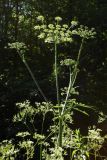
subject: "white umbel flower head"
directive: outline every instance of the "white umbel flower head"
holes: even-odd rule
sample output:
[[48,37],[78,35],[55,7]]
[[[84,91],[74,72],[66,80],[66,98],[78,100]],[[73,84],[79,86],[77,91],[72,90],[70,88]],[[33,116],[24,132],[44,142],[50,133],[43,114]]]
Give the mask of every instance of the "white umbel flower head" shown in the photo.
[[73,27],[74,27],[78,25],[78,22],[76,21],[71,21],[72,28]]
[[44,21],[44,17],[40,15],[40,16],[37,17],[38,22],[39,21],[43,21],[42,22]]
[[58,22],[62,21],[62,18],[58,16],[54,18],[56,19],[55,20]]

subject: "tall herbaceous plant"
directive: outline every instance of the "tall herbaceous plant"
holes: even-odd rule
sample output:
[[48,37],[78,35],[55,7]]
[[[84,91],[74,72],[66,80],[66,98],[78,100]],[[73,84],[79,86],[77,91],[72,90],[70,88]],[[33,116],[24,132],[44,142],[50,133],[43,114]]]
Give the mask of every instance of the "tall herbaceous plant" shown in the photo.
[[[65,125],[65,121],[67,114],[70,115],[71,115],[72,110],[74,107],[75,106],[73,101],[76,101],[74,100],[69,99],[70,95],[75,88],[74,87],[76,79],[78,72],[78,67],[79,61],[81,54],[83,46],[85,39],[93,38],[95,34],[95,32],[93,28],[90,30],[89,31],[88,27],[81,26],[78,28],[77,29],[78,23],[77,21],[71,21],[71,23],[69,27],[67,24],[62,24],[62,18],[60,17],[55,17],[55,22],[52,24],[47,24],[43,16],[40,16],[36,19],[42,23],[34,27],[35,29],[38,33],[38,38],[44,41],[44,43],[48,43],[53,44],[54,50],[54,55],[55,59],[54,61],[55,65],[55,70],[56,86],[57,104],[58,112],[57,119],[59,120],[58,124],[58,128],[59,132],[58,131],[57,145],[60,147],[64,146],[63,145],[63,129]],[[72,43],[73,41],[73,35],[77,35],[81,37],[81,43],[77,58],[77,60],[76,61],[72,59],[66,59],[60,62],[61,66],[62,65],[68,66],[70,74],[70,78],[68,87],[66,89],[66,96],[65,100],[61,102],[60,94],[59,81],[58,76],[59,78],[58,71],[58,67],[59,69],[58,62],[58,45],[61,44],[63,45],[65,43]]]
[[[1,143],[2,151],[0,151],[1,155],[5,157],[10,157],[14,159],[20,156],[22,149],[24,152],[24,158],[29,159],[36,158],[35,149],[39,147],[39,160],[45,159],[46,160],[64,160],[64,157],[68,156],[70,160],[84,160],[89,159],[90,154],[91,150],[97,155],[98,151],[101,147],[104,141],[104,137],[100,137],[100,130],[95,127],[93,128],[89,128],[89,132],[87,136],[82,136],[79,129],[75,130],[71,130],[68,125],[73,122],[72,117],[74,109],[75,110],[87,115],[86,108],[91,108],[91,107],[79,102],[70,95],[78,95],[77,86],[76,88],[75,84],[79,70],[79,62],[84,44],[85,41],[90,38],[94,38],[95,32],[93,28],[89,30],[89,28],[81,25],[79,26],[77,21],[71,21],[70,25],[64,24],[61,22],[63,21],[61,17],[55,17],[54,23],[48,24],[43,16],[37,16],[37,22],[38,24],[34,27],[37,37],[47,45],[47,43],[53,47],[54,61],[54,69],[56,89],[56,97],[57,101],[56,104],[49,102],[47,97],[40,87],[36,77],[35,77],[28,64],[25,57],[25,52],[27,49],[26,44],[17,42],[9,44],[9,48],[15,48],[20,57],[25,65],[38,90],[43,98],[43,103],[36,102],[34,107],[31,105],[29,101],[24,101],[26,102],[16,104],[20,111],[13,117],[13,123],[23,123],[26,127],[26,132],[19,132],[15,135],[20,138],[20,139],[17,145],[12,144],[12,141],[6,141]],[[81,42],[79,50],[76,59],[70,59],[59,60],[58,55],[59,53],[58,46],[73,42],[75,37],[79,36],[81,38]],[[64,66],[68,68],[69,72],[69,83],[67,87],[61,88],[59,86],[60,81],[59,80],[59,76],[60,72],[58,70],[59,68]],[[38,131],[38,128],[35,128],[35,118],[41,115],[42,113],[42,120],[41,131]],[[46,116],[51,113],[51,124],[44,133],[44,124]],[[6,153],[8,147],[11,152]],[[94,134],[94,137],[91,135]]]

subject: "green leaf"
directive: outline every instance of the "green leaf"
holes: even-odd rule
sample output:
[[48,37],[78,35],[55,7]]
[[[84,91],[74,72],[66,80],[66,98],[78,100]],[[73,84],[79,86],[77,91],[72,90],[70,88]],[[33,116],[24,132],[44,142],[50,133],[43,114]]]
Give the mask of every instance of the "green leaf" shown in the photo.
[[84,111],[81,110],[77,108],[74,108],[74,110],[76,110],[88,116],[90,115]]

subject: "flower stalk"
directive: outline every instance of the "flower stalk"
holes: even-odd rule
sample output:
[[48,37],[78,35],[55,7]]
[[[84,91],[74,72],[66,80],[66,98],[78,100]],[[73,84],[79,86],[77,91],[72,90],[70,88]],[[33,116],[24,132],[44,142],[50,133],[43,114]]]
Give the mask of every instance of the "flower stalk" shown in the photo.
[[19,56],[20,56],[28,71],[31,77],[38,89],[38,90],[42,96],[44,98],[45,102],[49,102],[48,101],[46,97],[40,87],[36,79],[35,78],[35,77],[30,68],[28,64],[25,59],[24,57],[23,60],[21,56],[19,52]]
[[58,62],[57,64],[58,59],[57,48],[57,43],[55,41],[55,74],[56,82],[56,86],[57,98],[57,102],[60,107],[60,96],[59,87],[58,74]]
[[61,117],[62,108],[60,106],[60,96],[59,87],[58,74],[58,62],[57,64],[58,59],[57,48],[57,42],[55,42],[55,71],[56,85],[56,90],[57,94],[56,92],[57,96],[57,101],[59,108],[59,118],[60,116],[59,121],[59,131],[58,142],[58,146],[61,147],[62,147],[62,134],[63,130],[62,132],[63,128],[63,121]]
[[82,40],[78,54],[76,63],[72,74],[71,71],[71,66],[69,67],[70,71],[70,77],[69,84],[66,96],[64,105],[63,106],[61,115],[63,115],[64,111],[65,111],[67,102],[70,94],[70,92],[72,89],[75,83],[77,77],[78,71],[77,67],[78,67],[80,57],[83,47],[84,41],[84,37]]

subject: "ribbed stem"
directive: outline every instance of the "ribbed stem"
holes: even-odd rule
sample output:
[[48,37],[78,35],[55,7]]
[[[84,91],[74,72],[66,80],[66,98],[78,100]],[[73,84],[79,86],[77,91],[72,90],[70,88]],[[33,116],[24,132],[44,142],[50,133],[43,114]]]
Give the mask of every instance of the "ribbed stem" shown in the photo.
[[58,65],[57,61],[58,61],[57,48],[57,43],[55,43],[55,74],[56,82],[56,86],[57,98],[57,102],[59,106],[60,104],[60,96],[59,87],[58,74]]
[[[59,108],[59,117],[61,117],[60,114],[61,116],[62,108],[60,106],[60,94],[59,87],[58,74],[58,65],[57,60],[58,62],[57,48],[57,43],[55,43],[55,71],[56,83],[56,87],[57,97],[57,101]],[[63,126],[63,122],[62,118],[59,118],[59,129],[58,142],[59,147],[62,147],[62,138]]]

